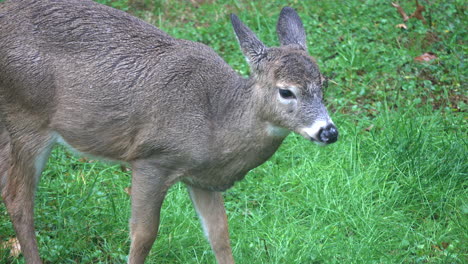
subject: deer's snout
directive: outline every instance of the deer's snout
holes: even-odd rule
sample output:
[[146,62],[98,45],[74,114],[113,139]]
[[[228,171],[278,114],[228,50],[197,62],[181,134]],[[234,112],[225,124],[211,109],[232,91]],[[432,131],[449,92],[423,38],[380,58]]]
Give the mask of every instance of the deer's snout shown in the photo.
[[312,126],[304,128],[299,130],[299,133],[306,138],[314,141],[320,144],[330,144],[336,142],[338,138],[338,131],[336,127],[331,120],[326,121],[320,120],[315,122]]
[[318,140],[326,144],[330,144],[336,142],[338,138],[338,131],[336,127],[332,124],[328,124],[326,127],[320,128],[319,132],[318,133]]

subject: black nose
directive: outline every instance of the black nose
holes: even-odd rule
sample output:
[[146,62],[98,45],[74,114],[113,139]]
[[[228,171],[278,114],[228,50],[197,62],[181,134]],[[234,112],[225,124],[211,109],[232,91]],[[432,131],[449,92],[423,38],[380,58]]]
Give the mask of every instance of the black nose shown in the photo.
[[336,142],[338,138],[338,131],[334,125],[333,124],[329,124],[324,128],[320,129],[319,133],[318,133],[320,141],[324,143],[329,144]]

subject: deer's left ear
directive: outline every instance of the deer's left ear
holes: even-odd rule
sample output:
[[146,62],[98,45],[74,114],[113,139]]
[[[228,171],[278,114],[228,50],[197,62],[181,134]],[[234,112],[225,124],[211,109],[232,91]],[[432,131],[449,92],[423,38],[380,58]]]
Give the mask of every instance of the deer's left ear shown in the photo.
[[286,45],[295,44],[300,46],[303,50],[307,50],[306,37],[305,31],[301,20],[296,11],[292,8],[288,7],[284,7],[281,12],[278,20],[277,27],[277,31],[278,37],[282,46]]

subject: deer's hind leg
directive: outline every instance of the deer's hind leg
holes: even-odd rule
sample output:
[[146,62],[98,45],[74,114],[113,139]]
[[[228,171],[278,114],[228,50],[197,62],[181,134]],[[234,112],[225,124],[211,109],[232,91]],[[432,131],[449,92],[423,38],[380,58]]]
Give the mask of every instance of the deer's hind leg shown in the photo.
[[33,130],[21,129],[13,133],[10,131],[8,140],[8,133],[2,133],[0,140],[3,146],[0,150],[0,171],[2,179],[2,197],[12,222],[24,256],[26,263],[42,263],[39,256],[33,221],[34,209],[34,196],[39,177],[46,162],[54,143],[54,137],[49,133],[41,133]]
[[2,191],[6,181],[7,173],[10,163],[10,138],[8,132],[7,132],[5,127],[0,122],[0,193]]

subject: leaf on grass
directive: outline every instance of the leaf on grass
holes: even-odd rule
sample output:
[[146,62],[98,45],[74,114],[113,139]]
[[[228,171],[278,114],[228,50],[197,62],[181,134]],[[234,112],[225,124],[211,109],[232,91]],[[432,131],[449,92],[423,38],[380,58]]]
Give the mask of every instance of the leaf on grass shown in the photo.
[[128,187],[124,188],[125,193],[126,193],[131,196],[131,187]]
[[409,18],[405,11],[403,9],[399,4],[392,2],[392,6],[396,8],[398,12],[402,17],[404,22],[406,22]]
[[411,18],[416,18],[420,20],[425,24],[426,24],[426,21],[422,14],[424,11],[425,13],[425,8],[424,6],[419,4],[418,0],[415,0],[416,6],[416,11],[414,12],[409,16],[408,16],[402,7],[397,3],[391,2],[392,6],[396,8],[398,13],[400,14],[403,19],[404,22],[408,21]]
[[405,24],[398,24],[395,26],[396,28],[405,29],[406,31],[407,27]]
[[437,251],[442,251],[438,245],[431,245],[431,247]]
[[432,248],[438,251],[443,251],[447,249],[449,247],[450,243],[446,242],[442,242],[439,247],[439,245],[431,245]]
[[416,11],[412,14],[411,14],[410,18],[414,17],[420,20],[425,24],[426,24],[426,21],[422,14],[424,11],[425,13],[425,7],[419,4],[418,0],[416,0]]
[[430,53],[425,53],[419,56],[414,58],[415,61],[423,62],[427,62],[435,59],[438,57],[433,53],[429,52]]
[[364,130],[369,132],[370,131],[374,128],[374,126],[372,123],[371,125],[364,129]]
[[86,157],[80,157],[78,160],[79,162],[84,163],[93,163],[97,161],[95,160],[93,160]]
[[441,246],[444,250],[448,248],[450,244],[451,243],[446,242],[442,242],[441,245]]
[[131,172],[131,169],[126,166],[122,164],[120,166],[121,171],[124,172]]
[[19,257],[19,256],[21,252],[21,248],[18,240],[15,236],[7,241],[2,242],[0,248],[5,249],[10,249],[10,256],[15,258]]

